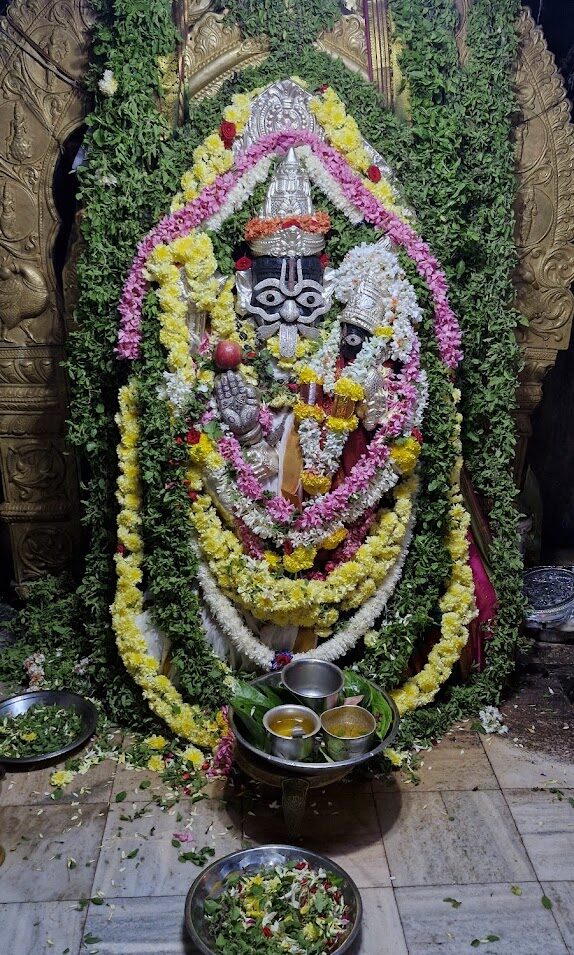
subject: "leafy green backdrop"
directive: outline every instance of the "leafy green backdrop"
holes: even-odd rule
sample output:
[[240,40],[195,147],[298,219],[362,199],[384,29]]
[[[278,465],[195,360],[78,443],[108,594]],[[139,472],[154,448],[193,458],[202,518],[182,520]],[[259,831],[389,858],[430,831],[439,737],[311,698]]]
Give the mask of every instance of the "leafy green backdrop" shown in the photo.
[[[463,327],[465,358],[462,370],[464,455],[475,487],[489,504],[493,535],[491,561],[500,607],[494,640],[489,643],[486,669],[464,685],[450,684],[432,707],[414,713],[402,723],[403,743],[434,737],[451,721],[497,699],[513,667],[522,608],[521,575],[511,467],[515,441],[512,415],[518,367],[511,275],[514,264],[512,205],[515,189],[511,123],[515,106],[510,79],[517,42],[513,25],[519,8],[518,0],[476,0],[468,15],[468,58],[461,68],[454,38],[456,15],[453,0],[390,0],[393,19],[402,47],[401,69],[409,87],[412,117],[408,125],[386,109],[376,89],[311,45],[319,32],[339,19],[336,0],[292,0],[287,11],[280,0],[228,0],[227,9],[246,35],[268,34],[271,54],[260,67],[241,72],[214,97],[188,109],[185,125],[173,132],[159,114],[157,57],[172,53],[176,41],[169,0],[96,0],[98,22],[87,85],[95,97],[86,139],[90,161],[79,171],[85,248],[79,271],[81,293],[77,331],[69,338],[67,368],[72,386],[69,439],[84,463],[82,488],[85,561],[78,581],[43,581],[32,588],[32,596],[18,623],[24,640],[3,658],[3,676],[20,677],[23,654],[43,648],[51,682],[98,694],[112,718],[140,726],[152,719],[117,657],[108,611],[114,591],[116,428],[117,392],[128,370],[114,358],[118,297],[139,240],[166,210],[196,144],[216,126],[231,95],[294,74],[304,77],[312,88],[328,82],[337,90],[366,136],[395,170],[408,203],[417,213],[420,230],[440,260],[450,282],[452,303]],[[451,460],[448,443],[451,418],[445,376],[433,350],[431,335],[425,335],[424,359],[431,386],[430,427],[434,440],[423,448],[424,493],[419,504],[417,538],[377,644],[363,656],[362,669],[389,687],[399,682],[410,653],[434,619],[440,584],[449,568],[441,538],[445,515],[445,491]],[[200,635],[197,600],[189,584],[194,568],[174,517],[183,502],[177,487],[148,499],[146,522],[157,621],[170,636],[188,697],[215,705],[220,699],[220,684]],[[148,484],[159,488],[170,432],[152,389],[162,363],[161,349],[152,332],[156,306],[151,295],[146,306],[147,345],[140,382],[152,410],[145,422]],[[96,85],[104,69],[112,69],[119,85],[114,97],[101,96]],[[73,674],[74,662],[89,656],[84,675]],[[424,303],[427,290],[412,276]],[[343,235],[351,228],[341,220],[338,233]]]

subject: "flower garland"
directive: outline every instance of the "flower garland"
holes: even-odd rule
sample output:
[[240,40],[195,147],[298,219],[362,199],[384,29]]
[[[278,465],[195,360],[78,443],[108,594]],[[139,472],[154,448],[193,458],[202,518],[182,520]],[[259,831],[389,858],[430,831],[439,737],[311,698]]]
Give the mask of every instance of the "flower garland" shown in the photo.
[[429,653],[427,662],[421,671],[406,681],[401,688],[391,693],[401,714],[430,703],[450,675],[468,640],[468,627],[477,614],[472,573],[469,562],[468,532],[470,524],[470,516],[463,506],[459,483],[460,472],[462,465],[460,437],[461,416],[456,414],[457,424],[454,439],[459,455],[453,471],[449,496],[449,530],[446,543],[453,562],[451,575],[447,589],[439,604],[441,612],[441,638]]
[[309,109],[323,128],[330,144],[341,153],[354,171],[363,175],[363,184],[386,208],[393,211],[403,219],[406,215],[405,210],[398,205],[396,192],[389,180],[390,170],[384,168],[385,177],[380,166],[373,162],[373,151],[367,148],[355,119],[347,114],[344,103],[330,86],[324,86],[309,102]]
[[279,230],[296,227],[305,232],[312,234],[325,234],[329,232],[331,226],[329,216],[322,211],[311,215],[279,216],[267,218],[254,217],[247,224],[244,231],[244,237],[247,242],[272,235]]
[[[395,489],[396,505],[394,511],[385,510],[381,513],[374,531],[358,549],[352,560],[334,569],[325,580],[276,577],[266,561],[257,561],[244,554],[240,543],[233,532],[225,529],[210,497],[203,493],[191,504],[190,517],[201,552],[205,557],[220,589],[238,605],[258,619],[284,626],[317,626],[322,632],[333,626],[339,615],[338,605],[344,610],[355,608],[375,591],[396,559],[413,506],[411,484],[405,483]],[[290,556],[283,559],[285,570],[295,573],[313,566],[316,551],[315,547],[298,547]]]
[[[402,544],[394,565],[375,594],[365,601],[353,617],[342,625],[335,635],[325,640],[314,650],[290,655],[291,660],[310,656],[314,658],[332,662],[342,657],[351,650],[381,615],[400,577],[410,544],[414,525],[414,515],[412,511],[404,533]],[[220,590],[208,566],[202,562],[199,567],[198,578],[206,604],[231,643],[238,651],[262,669],[267,670],[274,668],[276,652],[264,645],[247,627],[233,604]]]
[[[112,616],[119,652],[128,670],[142,688],[151,708],[178,734],[202,746],[212,746],[219,728],[214,724],[197,722],[201,711],[184,703],[167,677],[157,674],[157,661],[147,653],[147,648],[135,621],[143,607],[141,563],[144,551],[139,531],[141,523],[137,445],[138,437],[138,409],[133,386],[127,385],[120,392],[120,412],[117,419],[121,440],[118,451],[120,462],[118,493],[120,508],[118,523],[121,548],[116,557],[118,583]],[[379,616],[400,574],[408,550],[414,522],[413,505],[416,483],[413,478],[395,491],[397,500],[396,512],[382,515],[379,524],[389,532],[380,541],[373,538],[364,556],[370,563],[377,557],[377,564],[368,563],[372,576],[346,604],[348,609],[363,603],[359,610],[319,651],[324,659],[335,659],[351,648]],[[254,646],[260,661],[262,653],[270,666],[274,653],[262,645],[246,628],[238,614],[216,584],[207,565],[202,563],[198,575],[206,600],[219,622],[227,620],[233,610],[233,625],[240,639],[247,640],[253,657]],[[349,564],[341,568],[344,586]],[[324,621],[334,621],[328,612],[323,614]],[[237,620],[241,621],[241,628],[236,628]]]
[[[121,319],[117,351],[120,357],[133,358],[138,356],[142,304],[146,289],[145,264],[155,246],[187,234],[214,212],[219,210],[242,175],[256,166],[260,160],[279,151],[283,152],[291,147],[301,147],[298,152],[306,161],[311,154],[321,162],[323,187],[329,181],[329,197],[334,201],[337,190],[359,210],[366,221],[386,232],[390,239],[404,248],[416,264],[419,272],[429,286],[435,304],[435,331],[442,359],[449,368],[455,368],[461,358],[460,329],[448,303],[446,280],[429,248],[408,223],[402,221],[380,203],[354,174],[346,161],[340,154],[309,131],[290,130],[266,135],[235,159],[234,170],[221,175],[188,205],[162,220],[140,245],[124,290],[119,308]],[[313,176],[313,162],[308,170]]]
[[148,652],[146,643],[137,626],[136,617],[143,612],[142,573],[143,545],[140,534],[141,522],[141,496],[137,446],[139,434],[138,420],[139,410],[134,385],[127,385],[120,390],[119,403],[120,409],[116,419],[120,433],[120,443],[118,447],[119,469],[117,496],[120,507],[118,518],[118,535],[119,547],[115,557],[117,576],[116,594],[112,607],[112,621],[119,653],[128,672],[140,687],[152,710],[178,735],[204,748],[212,748],[220,735],[217,725],[208,721],[199,707],[186,704],[169,679],[158,672],[158,663]]
[[230,148],[236,136],[242,134],[251,112],[251,102],[261,90],[255,89],[245,94],[234,94],[231,103],[223,110],[223,118],[218,131],[211,132],[193,152],[194,164],[183,176],[181,182],[182,193],[176,194],[172,203],[172,211],[178,210],[185,202],[189,202],[196,198],[204,187],[212,184],[220,173],[227,171],[233,164],[233,154]]

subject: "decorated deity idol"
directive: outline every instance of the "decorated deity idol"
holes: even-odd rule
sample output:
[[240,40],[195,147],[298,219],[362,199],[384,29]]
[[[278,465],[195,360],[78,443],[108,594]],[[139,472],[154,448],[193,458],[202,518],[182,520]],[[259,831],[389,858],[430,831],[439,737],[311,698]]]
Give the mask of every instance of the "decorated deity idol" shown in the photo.
[[[188,494],[187,512],[180,514],[196,571],[188,586],[201,600],[203,636],[218,656],[235,665],[266,670],[302,652],[335,661],[374,634],[403,569],[414,529],[419,481],[417,463],[423,438],[428,379],[421,363],[421,308],[399,255],[406,257],[428,286],[434,314],[434,351],[448,378],[460,357],[458,325],[448,305],[444,278],[424,241],[417,236],[384,161],[366,141],[332,89],[311,94],[291,79],[234,99],[220,128],[197,149],[171,213],[142,243],[123,294],[118,354],[125,359],[142,358],[142,308],[146,294],[154,292],[165,367],[156,398],[167,407],[173,436],[173,460]],[[134,583],[133,566],[143,566],[137,528],[146,522],[145,512],[129,512],[137,490],[127,477],[137,472],[137,382],[134,378],[121,395],[120,524],[130,528],[128,553],[117,556],[119,583],[114,619],[135,619],[148,660],[167,654],[151,608],[144,611],[143,583]],[[440,679],[444,681],[465,641],[474,609],[465,538],[468,523],[458,495],[458,470],[452,472],[450,540],[457,555],[456,594],[462,611],[449,632]],[[452,448],[457,448],[456,391],[449,385],[453,416]],[[353,242],[354,229],[361,225],[361,241]]]

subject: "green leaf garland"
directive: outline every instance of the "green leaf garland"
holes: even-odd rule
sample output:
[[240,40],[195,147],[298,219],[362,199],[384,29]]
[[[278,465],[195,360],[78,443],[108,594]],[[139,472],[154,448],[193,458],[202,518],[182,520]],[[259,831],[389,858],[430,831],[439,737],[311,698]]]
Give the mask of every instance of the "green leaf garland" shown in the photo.
[[[81,457],[85,562],[75,586],[52,580],[37,584],[16,626],[27,639],[4,656],[4,672],[14,677],[26,654],[65,643],[66,668],[51,667],[56,679],[73,678],[73,659],[90,654],[84,684],[102,699],[109,714],[125,723],[152,722],[141,697],[118,659],[108,613],[114,590],[116,444],[117,391],[128,370],[114,358],[120,292],[139,240],[166,211],[197,145],[218,123],[230,96],[293,74],[305,78],[311,90],[327,82],[335,88],[369,141],[385,157],[403,185],[404,196],[449,278],[452,303],[463,325],[465,357],[462,369],[464,457],[476,488],[489,505],[493,536],[490,558],[500,607],[493,639],[489,642],[486,669],[466,684],[447,686],[435,705],[407,716],[402,725],[401,744],[427,740],[443,731],[453,719],[497,700],[514,663],[522,605],[514,488],[511,471],[515,440],[512,420],[518,367],[511,275],[515,259],[512,212],[515,184],[510,129],[515,105],[510,76],[517,42],[513,25],[519,6],[516,0],[476,0],[468,15],[468,56],[462,68],[454,39],[456,12],[450,0],[391,0],[393,22],[402,46],[401,68],[409,88],[412,118],[407,124],[386,109],[375,87],[311,45],[320,31],[334,24],[340,13],[336,0],[292,1],[287,9],[280,0],[229,0],[227,8],[246,36],[268,35],[270,54],[261,65],[234,76],[217,95],[190,107],[185,127],[170,131],[158,110],[158,58],[174,51],[176,39],[168,0],[97,0],[92,66],[85,81],[95,103],[86,121],[88,162],[79,174],[84,252],[78,269],[81,294],[76,327],[68,343],[67,367],[71,388],[69,440]],[[165,471],[174,434],[156,394],[164,357],[153,331],[156,312],[153,296],[147,296],[145,354],[135,370],[147,414],[142,424],[142,468],[145,490],[146,573],[157,626],[171,638],[174,663],[185,695],[216,707],[223,697],[213,657],[202,638],[194,579],[195,564],[177,516],[186,504],[185,489]],[[422,358],[429,377],[430,399],[424,431],[432,436],[422,451],[423,490],[418,503],[417,534],[402,577],[376,639],[363,656],[361,668],[389,688],[402,680],[409,657],[434,623],[440,587],[450,568],[442,539],[446,516],[445,493],[453,455],[449,443],[453,411],[449,381],[435,353],[426,307]],[[232,265],[228,249],[242,238],[242,212],[231,218],[214,240],[216,255],[226,272]],[[364,236],[332,209],[334,228],[329,252],[335,260]],[[97,83],[105,69],[112,69],[119,89],[111,98],[100,93]],[[424,306],[426,291],[405,259],[404,264]]]

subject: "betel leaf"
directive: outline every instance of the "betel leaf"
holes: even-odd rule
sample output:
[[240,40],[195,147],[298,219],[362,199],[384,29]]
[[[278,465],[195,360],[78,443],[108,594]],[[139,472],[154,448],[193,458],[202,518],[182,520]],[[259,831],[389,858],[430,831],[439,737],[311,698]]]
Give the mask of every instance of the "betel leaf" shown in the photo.
[[256,687],[251,684],[241,681],[237,681],[234,695],[231,702],[234,713],[240,718],[252,742],[260,749],[264,749],[266,738],[263,722],[263,716],[271,709],[282,704],[281,699],[274,691],[267,687],[260,686]]
[[553,904],[551,900],[544,894],[541,898],[541,903],[544,908],[550,910],[553,908]]

